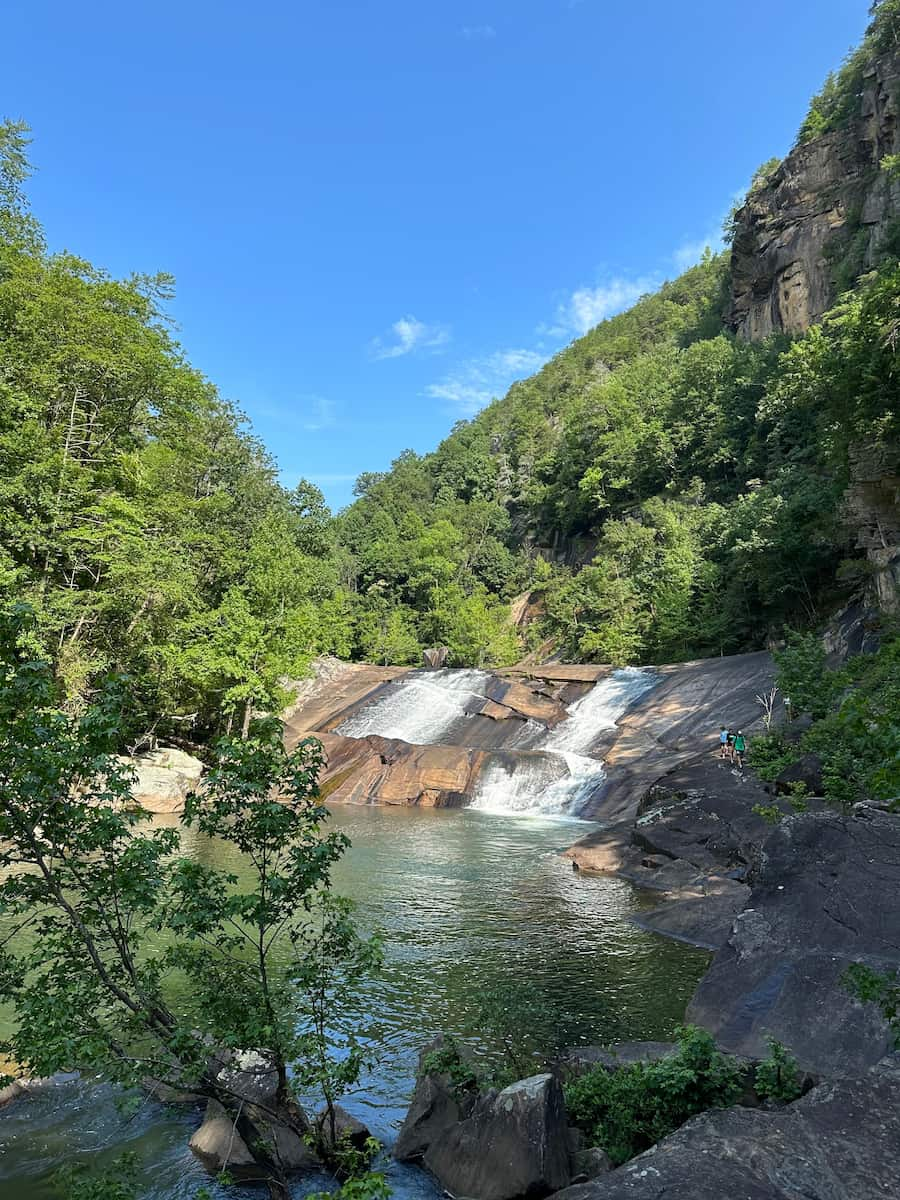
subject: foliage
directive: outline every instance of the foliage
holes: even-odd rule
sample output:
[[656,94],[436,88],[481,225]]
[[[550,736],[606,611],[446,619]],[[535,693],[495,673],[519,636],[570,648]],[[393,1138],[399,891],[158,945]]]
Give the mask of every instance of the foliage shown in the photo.
[[120,1156],[111,1166],[98,1171],[91,1170],[87,1163],[78,1163],[64,1167],[54,1175],[54,1183],[68,1200],[137,1200],[136,1161],[133,1154],[127,1153]]
[[547,1046],[558,1044],[558,1012],[538,987],[521,981],[515,984],[505,982],[484,986],[476,992],[476,1002],[482,1027],[488,1039],[497,1049],[497,1056],[489,1071],[492,1085],[505,1086],[520,1079],[529,1077],[545,1067],[543,1056]]
[[28,173],[26,127],[10,122],[0,125],[0,595],[30,601],[37,612],[36,645],[54,662],[72,712],[88,704],[97,677],[111,669],[131,675],[138,705],[121,739],[164,733],[203,739],[238,721],[246,732],[253,709],[278,708],[281,677],[303,674],[316,653],[350,648],[352,625],[350,610],[332,602],[340,590],[339,554],[320,491],[303,481],[291,492],[278,485],[273,460],[245,429],[242,415],[185,361],[164,313],[173,282],[164,275],[115,280],[73,254],[49,254],[20,189]]
[[895,1044],[900,1048],[900,971],[877,971],[862,963],[854,963],[847,970],[844,977],[845,985],[853,996],[864,1003],[873,1003],[878,1007],[882,1015],[889,1024],[895,1036]]
[[751,811],[769,824],[776,825],[782,820],[783,814],[777,805],[763,805],[758,803],[753,805]]
[[639,1063],[613,1070],[597,1067],[568,1083],[565,1087],[567,1110],[577,1126],[584,1131],[591,1143],[602,1147],[616,1165],[632,1158],[684,1123],[689,1117],[710,1108],[725,1107],[735,1102],[741,1091],[741,1067],[717,1050],[712,1036],[698,1028],[688,1027],[678,1032],[678,1048],[670,1055],[651,1063]]
[[785,1046],[772,1037],[766,1038],[770,1054],[758,1064],[755,1074],[755,1091],[759,1097],[779,1103],[789,1103],[801,1096],[803,1089],[802,1074],[796,1059],[788,1052]]
[[246,866],[239,876],[181,855],[178,828],[150,828],[145,814],[130,807],[130,772],[112,753],[125,706],[120,682],[110,681],[79,718],[65,713],[50,664],[30,655],[34,621],[19,611],[0,617],[0,902],[10,929],[0,955],[0,997],[14,1012],[14,1029],[0,1050],[36,1076],[80,1068],[131,1086],[148,1077],[232,1104],[233,1098],[209,1052],[260,1052],[277,1074],[276,1111],[289,1114],[293,1100],[288,1076],[320,1090],[329,1109],[338,1094],[354,1084],[369,1055],[367,1040],[349,1018],[361,976],[380,965],[378,941],[358,936],[348,903],[332,896],[329,873],[347,845],[343,835],[326,831],[316,780],[323,757],[320,744],[311,740],[285,751],[280,723],[270,720],[253,725],[246,740],[223,739],[202,791],[189,798],[184,824],[232,846]]
[[789,697],[794,713],[808,713],[816,718],[823,716],[829,709],[840,683],[839,673],[827,669],[827,653],[822,639],[811,633],[805,635],[790,633],[786,648],[773,654],[777,670],[778,684],[784,696]]
[[464,1055],[455,1039],[450,1036],[445,1036],[441,1044],[423,1056],[420,1069],[423,1075],[435,1074],[448,1076],[453,1090],[458,1094],[462,1094],[477,1090],[480,1083],[480,1077],[473,1063]]

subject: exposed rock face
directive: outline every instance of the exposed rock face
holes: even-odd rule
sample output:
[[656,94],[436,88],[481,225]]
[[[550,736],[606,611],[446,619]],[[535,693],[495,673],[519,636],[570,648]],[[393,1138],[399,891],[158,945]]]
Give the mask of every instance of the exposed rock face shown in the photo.
[[762,652],[693,662],[658,668],[662,680],[623,717],[605,745],[598,746],[607,767],[609,781],[590,816],[612,822],[634,819],[639,797],[663,774],[714,749],[717,729],[725,722],[748,731],[759,725],[761,711],[755,696],[770,689],[775,678],[770,654]]
[[892,1046],[891,1030],[872,1005],[863,1005],[852,998],[841,980],[850,962],[863,961],[878,969],[900,968],[900,923],[896,896],[900,895],[900,817],[860,806],[850,818],[827,811],[791,817],[773,830],[760,855],[747,907],[736,917],[731,934],[700,983],[687,1012],[688,1019],[712,1031],[723,1049],[752,1057],[764,1055],[767,1033],[788,1046],[804,1068],[826,1077],[855,1073],[878,1061]]
[[179,750],[171,748],[162,748],[135,759],[121,760],[134,769],[135,779],[132,788],[132,796],[135,803],[146,811],[152,813],[179,813],[183,810],[186,797],[197,785],[205,768],[200,760]]
[[567,1200],[796,1200],[880,1200],[896,1194],[900,1160],[900,1057],[892,1054],[867,1075],[820,1085],[790,1106],[774,1111],[739,1108],[705,1113],[689,1121],[650,1150],[595,1181],[566,1189],[561,1195]]
[[448,1191],[457,1196],[476,1197],[480,1200],[512,1200],[529,1197],[538,1198],[565,1187],[571,1179],[566,1113],[561,1087],[551,1074],[543,1074],[518,1082],[498,1093],[492,1092],[480,1098],[472,1114],[432,1143],[425,1155],[425,1164]]
[[[329,802],[434,807],[456,807],[468,803],[476,792],[479,776],[490,767],[507,765],[513,753],[500,750],[484,751],[465,747],[436,745],[421,746],[373,735],[361,738],[350,738],[335,734],[314,734],[322,741],[327,757],[327,767],[320,780],[323,795]],[[539,752],[521,751],[517,758],[528,757],[546,765],[548,775],[566,773],[565,761]]]
[[892,55],[875,60],[866,76],[858,116],[845,127],[795,147],[765,184],[753,191],[739,213],[733,246],[731,327],[747,340],[762,339],[776,332],[801,333],[824,314],[835,299],[831,250],[839,252],[841,239],[859,241],[859,270],[867,269],[875,263],[890,222],[899,210],[900,186],[878,168],[882,158],[900,150],[896,100],[900,79],[900,59]]

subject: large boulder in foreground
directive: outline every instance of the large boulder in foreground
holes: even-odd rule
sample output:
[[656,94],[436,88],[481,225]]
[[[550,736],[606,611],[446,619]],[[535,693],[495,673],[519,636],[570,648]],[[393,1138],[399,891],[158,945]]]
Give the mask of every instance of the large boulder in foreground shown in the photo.
[[842,980],[848,965],[859,960],[881,970],[900,967],[900,924],[897,898],[900,893],[900,817],[872,808],[859,806],[850,817],[830,810],[791,817],[779,824],[763,847],[747,907],[735,919],[731,934],[700,983],[687,1012],[687,1020],[710,1029],[723,1049],[750,1057],[765,1057],[767,1034],[787,1045],[805,1068],[824,1077],[854,1074],[878,1062],[893,1046],[892,1032],[873,1004],[860,1004],[849,993]]
[[541,1074],[516,1083],[500,1092],[491,1092],[480,1098],[470,1116],[434,1141],[425,1155],[425,1164],[446,1190],[457,1196],[476,1197],[480,1200],[513,1200],[517,1198],[540,1198],[566,1186],[571,1178],[566,1112],[561,1087],[551,1074]]
[[777,1111],[737,1108],[702,1113],[642,1154],[606,1176],[559,1193],[566,1200],[881,1200],[897,1195],[897,1181],[900,1176],[900,1056],[892,1054],[866,1075],[818,1086],[799,1101]]

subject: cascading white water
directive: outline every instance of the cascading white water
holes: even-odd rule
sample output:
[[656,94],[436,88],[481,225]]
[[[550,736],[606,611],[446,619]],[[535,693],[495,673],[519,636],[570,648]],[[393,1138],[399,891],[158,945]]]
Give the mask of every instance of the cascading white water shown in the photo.
[[[624,668],[614,672],[573,705],[566,720],[545,735],[533,748],[544,752],[546,759],[526,758],[507,766],[496,765],[483,772],[472,807],[483,811],[562,815],[577,815],[582,803],[604,778],[603,762],[586,754],[601,732],[612,728],[631,704],[658,681],[653,674],[633,668]],[[560,758],[560,770],[553,772],[554,757]]]
[[349,737],[359,738],[371,735],[393,738],[420,745],[439,744],[443,735],[458,721],[466,717],[468,704],[474,699],[482,699],[489,675],[479,670],[445,670],[405,676],[390,692],[361,709],[338,726],[336,732]]

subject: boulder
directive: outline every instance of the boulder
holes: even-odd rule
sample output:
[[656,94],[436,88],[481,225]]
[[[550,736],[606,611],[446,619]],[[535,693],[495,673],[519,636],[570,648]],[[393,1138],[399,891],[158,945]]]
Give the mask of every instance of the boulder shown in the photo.
[[255,1050],[248,1050],[235,1054],[227,1065],[223,1066],[218,1075],[217,1082],[239,1101],[272,1109],[277,1106],[279,1077],[277,1070],[267,1056]]
[[134,759],[124,758],[120,760],[134,770],[132,797],[135,804],[149,813],[182,813],[187,795],[195,789],[205,769],[204,764],[198,759],[174,748],[161,748],[153,752]]
[[423,664],[426,669],[440,669],[445,667],[449,654],[449,649],[446,647],[437,647],[425,649],[423,653]]
[[[363,1150],[371,1134],[366,1125],[339,1105],[334,1105],[334,1141],[338,1144],[346,1141],[357,1150]],[[332,1125],[328,1117],[327,1109],[323,1109],[316,1116],[316,1128],[325,1145],[332,1147]]]
[[203,1163],[209,1172],[216,1175],[226,1170],[236,1178],[245,1180],[263,1178],[263,1174],[250,1150],[223,1106],[217,1100],[209,1100],[203,1122],[190,1140],[190,1149]]
[[15,1079],[0,1089],[0,1109],[7,1107],[13,1103],[26,1093],[26,1089],[19,1080]]
[[881,1200],[896,1195],[900,1164],[900,1056],[894,1054],[866,1074],[820,1085],[794,1104],[774,1110],[736,1108],[708,1112],[695,1117],[645,1153],[592,1182],[576,1185],[558,1194],[566,1200],[798,1200]]
[[[443,1046],[445,1039],[440,1035],[421,1051],[419,1062],[419,1070],[413,1095],[393,1150],[394,1157],[402,1161],[421,1159],[434,1142],[471,1113],[475,1098],[473,1094],[465,1093],[453,1087],[449,1074],[422,1072],[422,1063],[427,1055]],[[460,1047],[460,1052],[465,1053],[464,1048]]]
[[677,1049],[676,1043],[657,1041],[628,1041],[604,1046],[586,1046],[574,1048],[566,1052],[561,1064],[567,1072],[579,1075],[597,1066],[613,1071],[638,1063],[647,1063],[654,1062],[670,1054]]
[[790,794],[793,790],[792,785],[803,784],[808,794],[814,796],[821,796],[824,790],[822,776],[822,761],[819,755],[813,753],[809,753],[804,755],[796,762],[785,768],[777,777],[775,781],[776,792],[780,794]]
[[767,1034],[787,1045],[805,1069],[824,1077],[854,1074],[878,1061],[892,1045],[891,1030],[874,1005],[854,1000],[842,980],[848,965],[861,960],[878,969],[900,968],[900,923],[897,919],[897,897],[900,892],[900,816],[861,806],[849,817],[830,810],[790,817],[773,829],[751,877],[753,889],[746,909],[737,916],[727,941],[719,950],[689,1005],[686,1019],[711,1030],[724,1050],[750,1057],[765,1057]]
[[527,1197],[540,1198],[566,1186],[571,1178],[565,1106],[560,1085],[551,1074],[541,1074],[516,1083],[498,1093],[490,1092],[480,1097],[469,1117],[446,1131],[432,1143],[425,1155],[425,1164],[446,1190],[457,1196],[477,1197],[481,1200],[510,1200]]
[[612,1165],[606,1152],[601,1147],[591,1147],[575,1153],[573,1168],[573,1182],[587,1182],[605,1175],[612,1169]]

